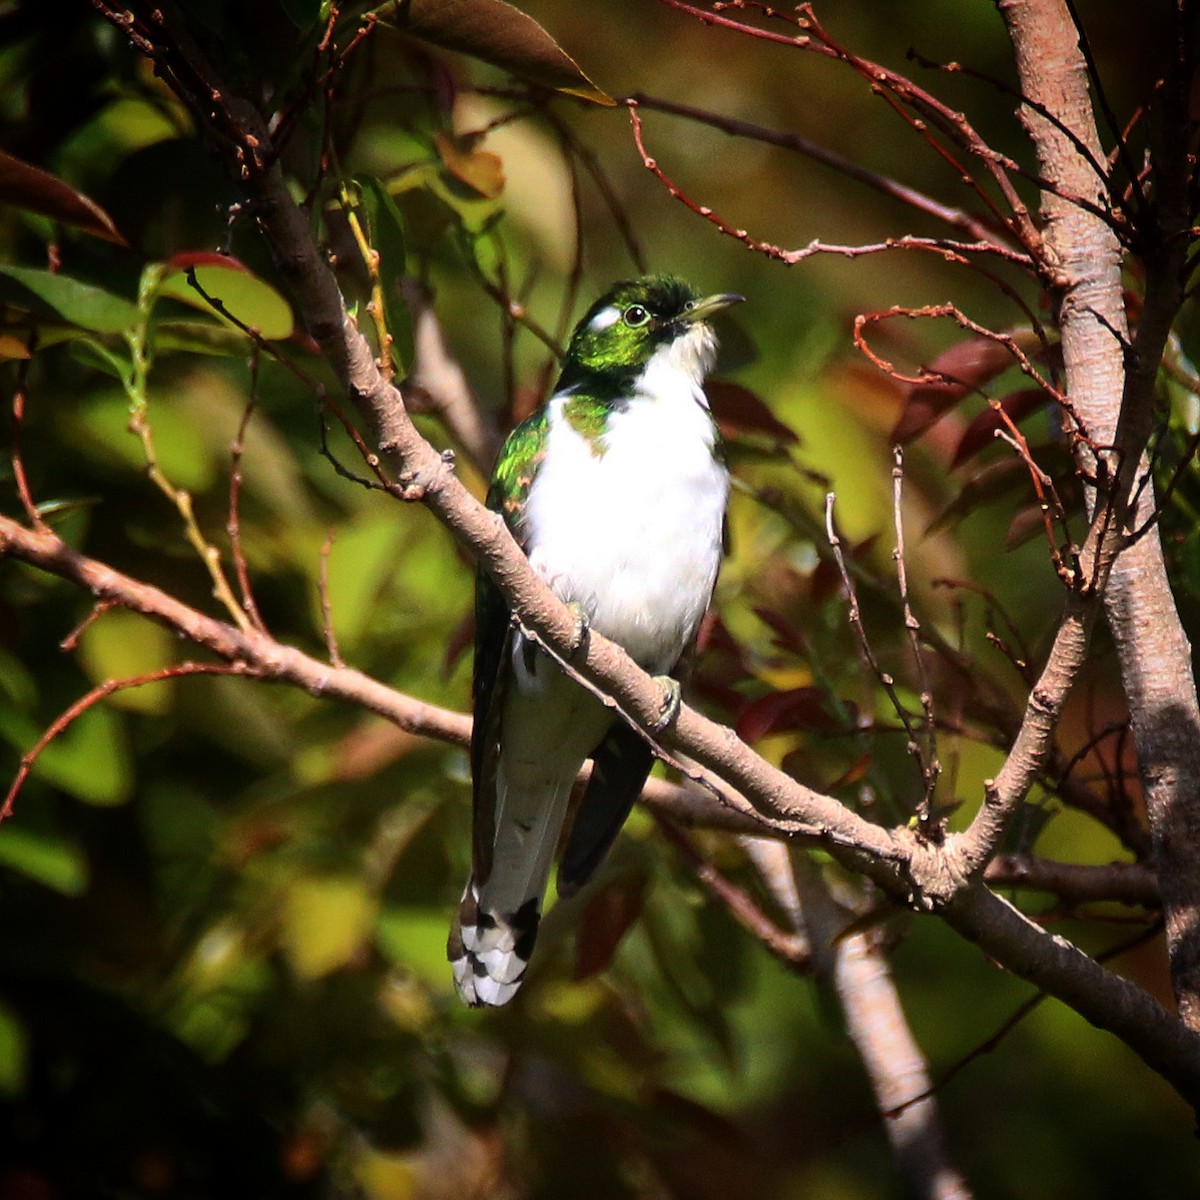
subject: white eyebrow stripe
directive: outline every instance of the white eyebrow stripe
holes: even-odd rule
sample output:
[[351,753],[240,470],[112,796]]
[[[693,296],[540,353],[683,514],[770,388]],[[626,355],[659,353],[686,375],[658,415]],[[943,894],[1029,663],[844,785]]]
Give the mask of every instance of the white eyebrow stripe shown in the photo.
[[589,323],[588,328],[595,332],[600,332],[608,328],[615,323],[621,316],[620,310],[615,306],[610,305],[600,310]]

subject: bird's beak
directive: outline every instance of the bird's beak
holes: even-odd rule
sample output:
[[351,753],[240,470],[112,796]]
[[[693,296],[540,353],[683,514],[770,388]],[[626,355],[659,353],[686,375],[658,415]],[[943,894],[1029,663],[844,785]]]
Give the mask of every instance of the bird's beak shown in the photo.
[[734,293],[721,293],[708,296],[699,300],[679,317],[680,322],[691,323],[705,320],[719,312],[745,300],[745,296]]

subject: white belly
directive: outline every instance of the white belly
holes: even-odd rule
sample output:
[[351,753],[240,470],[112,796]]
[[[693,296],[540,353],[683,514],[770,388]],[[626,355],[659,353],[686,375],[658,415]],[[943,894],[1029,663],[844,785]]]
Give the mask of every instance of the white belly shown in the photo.
[[691,639],[710,600],[721,558],[723,522],[729,487],[727,471],[713,456],[713,428],[698,386],[680,372],[671,372],[670,386],[633,398],[625,410],[612,415],[602,455],[561,416],[563,397],[552,398],[548,451],[529,493],[527,511],[531,562],[562,599],[580,604],[596,630],[621,644],[642,667],[658,674],[672,668]]

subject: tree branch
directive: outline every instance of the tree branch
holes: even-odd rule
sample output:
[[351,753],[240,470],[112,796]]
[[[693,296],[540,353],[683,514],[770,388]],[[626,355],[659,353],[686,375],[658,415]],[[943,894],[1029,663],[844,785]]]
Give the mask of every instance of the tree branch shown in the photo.
[[[183,34],[161,8],[138,4],[140,16],[131,32],[194,112],[238,180],[309,329],[351,397],[375,429],[380,451],[395,471],[404,498],[423,501],[460,542],[478,554],[524,626],[654,739],[688,756],[741,792],[761,813],[793,831],[817,838],[843,866],[868,875],[897,900],[921,911],[937,912],[1008,968],[1067,1001],[1092,1022],[1115,1032],[1194,1103],[1200,1105],[1200,1036],[1185,1029],[1140,988],[1111,974],[1061,937],[1053,937],[986,890],[945,848],[929,846],[904,829],[884,830],[828,797],[806,788],[759,757],[732,732],[685,706],[664,730],[664,690],[613,643],[593,633],[582,650],[576,646],[576,619],[531,567],[498,516],[483,507],[455,477],[451,463],[424,440],[413,425],[400,392],[380,374],[367,343],[347,313],[334,276],[313,237],[308,216],[293,201],[259,112],[228,94]],[[48,567],[105,596],[104,578],[87,577],[76,554],[50,535],[51,544],[26,541],[39,535],[20,529],[20,538],[0,524],[0,550],[19,544],[40,556]],[[1034,712],[1029,753],[1044,754],[1055,714]],[[323,665],[318,694],[329,694],[338,670]],[[101,0],[92,1],[128,32],[130,21]],[[253,630],[228,645],[233,656],[253,641]],[[427,705],[408,718],[434,720]]]
[[[1120,271],[1120,249],[1113,231],[1087,211],[1048,191],[1043,198],[1046,244],[1061,261],[1063,288],[1057,297],[1064,361],[1071,399],[1099,443],[1114,445],[1109,497],[1088,496],[1093,509],[1108,501],[1125,536],[1152,519],[1156,508],[1145,449],[1154,421],[1156,379],[1169,332],[1185,296],[1183,282],[1189,231],[1186,137],[1192,49],[1180,14],[1179,43],[1169,48],[1168,77],[1151,118],[1151,153],[1154,177],[1143,306],[1128,359],[1121,344],[1128,340]],[[1105,598],[1105,612],[1115,641],[1132,722],[1163,901],[1173,983],[1183,1021],[1200,1030],[1200,746],[1200,713],[1189,645],[1171,595],[1157,527],[1152,527],[1116,559]],[[1096,178],[1060,130],[1070,129],[1099,155],[1101,149],[1088,90],[1086,65],[1065,0],[1001,0],[999,5],[1015,47],[1023,91],[1056,119],[1027,110],[1022,114],[1045,174],[1069,190],[1096,189]],[[1085,469],[1096,466],[1083,447]]]

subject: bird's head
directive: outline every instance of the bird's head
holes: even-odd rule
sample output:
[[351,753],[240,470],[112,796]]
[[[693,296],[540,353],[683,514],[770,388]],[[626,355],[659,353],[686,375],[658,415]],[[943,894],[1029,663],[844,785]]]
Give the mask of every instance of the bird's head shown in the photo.
[[560,387],[598,376],[634,378],[660,353],[670,366],[686,371],[700,381],[714,365],[717,343],[709,318],[743,299],[739,294],[723,293],[702,297],[688,284],[669,276],[648,276],[616,283],[592,305],[575,329],[568,348]]

